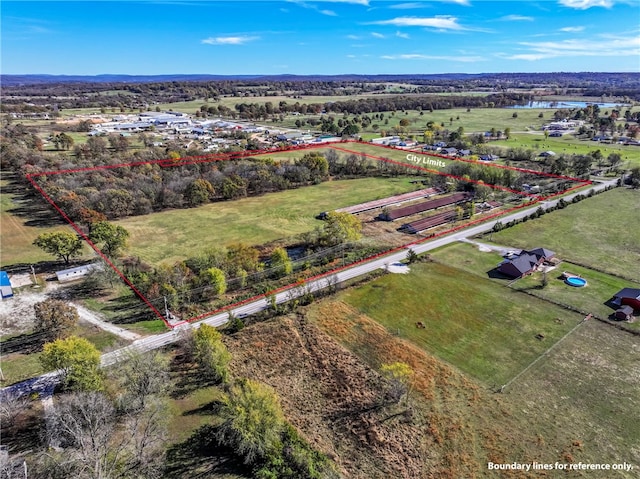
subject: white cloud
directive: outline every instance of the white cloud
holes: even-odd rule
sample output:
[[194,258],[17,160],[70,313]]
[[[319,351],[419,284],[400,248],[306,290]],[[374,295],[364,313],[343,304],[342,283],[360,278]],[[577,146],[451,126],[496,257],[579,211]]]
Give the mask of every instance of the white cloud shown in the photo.
[[[407,3],[402,3],[389,6],[388,8],[393,9],[416,9],[421,8],[430,7],[429,2],[419,3],[421,2],[405,2]],[[434,1],[445,3],[452,3],[466,6],[470,6],[470,0],[436,0]]]
[[361,38],[361,37],[356,35],[350,34],[351,35],[347,35],[346,39],[347,38],[351,40],[360,40]]
[[572,39],[555,42],[522,42],[518,43],[529,51],[521,53],[511,54],[500,54],[501,57],[513,60],[525,60],[532,61],[551,58],[564,57],[576,57],[585,56],[604,57],[602,56],[613,57],[640,56],[640,37],[619,37],[602,35],[600,38],[590,39]]
[[549,56],[542,54],[518,54],[504,57],[510,60],[516,60],[535,61],[550,58]]
[[320,1],[325,1],[339,3],[348,3],[366,6],[369,6],[369,0],[322,0]]
[[320,2],[337,3],[344,3],[360,5],[365,6],[369,6],[369,0],[316,0]]
[[252,41],[256,40],[260,37],[254,36],[227,36],[225,37],[211,37],[201,40],[201,43],[205,44],[214,45],[240,45]]
[[583,31],[586,28],[583,26],[576,26],[574,27],[568,27],[560,28],[560,31],[565,32],[575,33]]
[[532,21],[535,19],[533,18],[534,17],[511,14],[513,15],[502,16],[499,20],[504,21]]
[[404,3],[392,5],[388,8],[395,9],[411,9],[424,8],[425,6],[426,5],[416,2],[411,2],[407,3]]
[[376,38],[383,39],[385,38],[385,35],[376,32],[372,32],[371,35]]
[[424,27],[451,30],[464,30],[466,29],[457,23],[458,19],[455,17],[447,15],[442,16],[428,17],[398,17],[388,20],[373,22],[371,24],[387,25]]
[[577,9],[588,9],[592,7],[600,7],[609,8],[613,6],[615,0],[559,0],[559,3],[564,6]]
[[395,35],[397,37],[405,39],[409,39],[410,38],[409,34],[398,31],[397,31]]
[[379,58],[390,60],[433,60],[440,61],[463,62],[470,63],[483,61],[487,60],[485,58],[478,56],[443,56],[435,55],[413,54],[400,54],[396,55],[384,55]]
[[[321,14],[329,16],[339,16],[335,11],[328,9],[322,9],[314,3],[309,3],[303,0],[285,0],[296,5],[303,8],[314,10]],[[318,0],[321,2],[346,3],[358,4],[363,5],[368,5],[368,0],[366,2],[358,0]]]

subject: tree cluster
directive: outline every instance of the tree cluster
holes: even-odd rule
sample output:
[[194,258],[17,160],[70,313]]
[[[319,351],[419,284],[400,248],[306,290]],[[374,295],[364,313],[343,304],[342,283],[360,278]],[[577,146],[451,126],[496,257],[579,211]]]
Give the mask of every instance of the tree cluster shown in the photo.
[[134,478],[149,479],[162,477],[167,434],[167,409],[164,398],[168,392],[169,377],[167,360],[157,352],[143,355],[132,355],[113,372],[113,382],[110,394],[90,388],[84,388],[70,394],[64,394],[57,398],[56,405],[47,417],[45,440],[48,447],[55,446],[40,455],[31,469],[35,476],[65,479],[69,477],[87,478],[124,479]]
[[155,164],[99,170],[88,173],[57,175],[38,178],[52,197],[73,220],[84,223],[87,218],[95,220],[96,211],[107,219],[113,219],[158,211],[168,208],[194,207],[213,201],[229,200],[321,182],[328,179],[328,162],[320,153],[310,152],[293,162],[276,162],[269,159],[250,159],[179,166],[170,168]]
[[317,479],[335,477],[335,473],[327,458],[313,449],[302,439],[294,428],[286,422],[278,397],[272,389],[260,383],[247,379],[240,379],[231,386],[219,414],[222,421],[215,431],[215,439],[219,443],[230,447],[242,457],[245,463],[253,468],[254,477],[265,479]]

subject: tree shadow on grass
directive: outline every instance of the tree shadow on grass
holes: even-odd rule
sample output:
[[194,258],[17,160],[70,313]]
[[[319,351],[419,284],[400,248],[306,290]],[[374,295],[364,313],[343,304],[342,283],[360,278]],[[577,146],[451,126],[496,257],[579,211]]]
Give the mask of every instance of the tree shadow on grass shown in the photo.
[[2,430],[2,442],[9,450],[10,454],[15,454],[30,451],[37,450],[41,444],[44,425],[42,421],[41,413],[35,407],[29,407],[11,424],[4,424]]
[[23,183],[17,181],[14,175],[7,185],[3,186],[3,193],[14,195],[13,201],[18,205],[7,211],[15,216],[27,219],[25,226],[42,227],[51,227],[63,225],[67,223],[61,216],[42,196],[39,192]]
[[171,364],[171,373],[177,376],[171,396],[174,399],[181,399],[199,389],[214,386],[219,384],[219,382],[214,381],[204,375],[194,362],[185,354],[175,356]]
[[7,339],[0,342],[0,349],[3,355],[12,353],[31,354],[41,351],[43,345],[47,339],[43,333],[31,332],[33,333],[24,333]]
[[215,439],[216,427],[209,425],[205,425],[196,430],[188,440],[172,446],[167,450],[166,467],[164,477],[174,479],[191,479],[217,477],[227,474],[232,477],[247,478],[252,477],[251,471],[237,456],[231,448],[219,444]]

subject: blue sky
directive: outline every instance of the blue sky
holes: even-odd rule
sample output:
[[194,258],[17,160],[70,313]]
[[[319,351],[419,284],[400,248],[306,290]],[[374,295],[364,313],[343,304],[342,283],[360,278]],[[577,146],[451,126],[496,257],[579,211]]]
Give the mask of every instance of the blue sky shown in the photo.
[[6,74],[182,74],[377,74],[590,71],[640,72],[640,0],[446,0],[412,1],[371,0],[209,1],[204,0],[72,1],[3,1],[1,5],[1,70]]

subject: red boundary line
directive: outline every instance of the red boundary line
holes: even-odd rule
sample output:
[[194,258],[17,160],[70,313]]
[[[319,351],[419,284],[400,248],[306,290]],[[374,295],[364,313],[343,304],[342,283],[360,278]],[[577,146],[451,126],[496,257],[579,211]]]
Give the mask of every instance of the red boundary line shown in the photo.
[[[34,187],[62,216],[70,225],[89,245],[120,277],[155,313],[164,319],[159,311],[151,303],[111,261],[68,216],[64,212],[48,195],[29,174],[26,177]],[[165,323],[169,326],[166,320]]]
[[262,156],[282,152],[330,148],[367,157],[379,161],[395,164],[413,169],[486,186],[531,198],[531,202],[465,223],[422,239],[411,242],[314,276],[305,279],[305,283],[326,277],[360,264],[391,254],[477,224],[482,223],[520,209],[530,207],[539,202],[583,187],[593,183],[591,181],[498,164],[487,164],[470,160],[424,152],[420,152],[421,155],[445,159],[449,161],[459,161],[489,167],[506,169],[576,182],[580,183],[568,189],[545,197],[526,193],[497,185],[492,185],[415,165],[380,157],[335,146],[336,144],[353,143],[390,149],[394,151],[409,151],[417,153],[413,150],[403,150],[385,145],[378,145],[360,141],[350,140],[351,141],[331,142],[278,148],[271,150],[255,150],[171,159],[151,160],[111,165],[104,165],[74,169],[27,173],[26,178],[43,197],[117,274],[154,313],[170,329],[228,311],[241,305],[277,294],[300,285],[299,283],[292,283],[268,292],[260,294],[197,316],[173,325],[170,324],[162,314],[111,261],[65,213],[34,179],[41,176],[79,173],[128,167],[157,164],[161,167],[172,167],[239,159],[255,156]]

